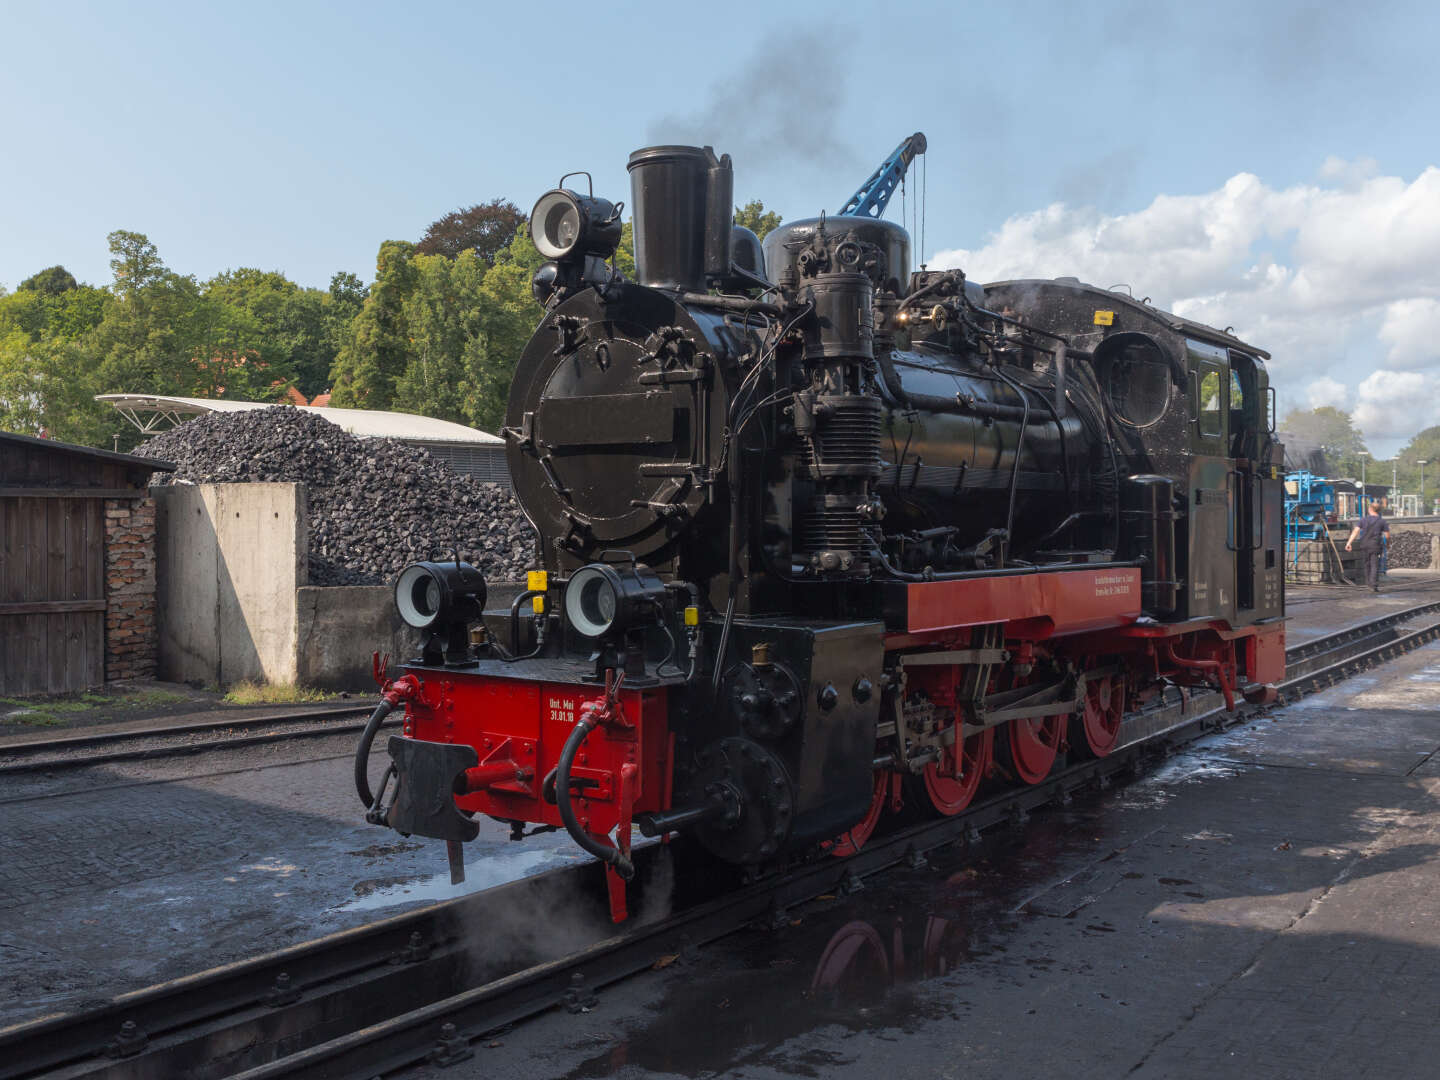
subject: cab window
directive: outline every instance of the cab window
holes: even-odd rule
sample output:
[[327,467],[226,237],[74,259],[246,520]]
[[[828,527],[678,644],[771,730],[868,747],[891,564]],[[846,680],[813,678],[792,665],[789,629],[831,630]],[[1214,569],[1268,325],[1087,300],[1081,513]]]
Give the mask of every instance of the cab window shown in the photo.
[[1223,417],[1222,384],[1220,371],[1211,368],[1202,369],[1199,382],[1198,423],[1200,434],[1206,437],[1220,437],[1223,433]]

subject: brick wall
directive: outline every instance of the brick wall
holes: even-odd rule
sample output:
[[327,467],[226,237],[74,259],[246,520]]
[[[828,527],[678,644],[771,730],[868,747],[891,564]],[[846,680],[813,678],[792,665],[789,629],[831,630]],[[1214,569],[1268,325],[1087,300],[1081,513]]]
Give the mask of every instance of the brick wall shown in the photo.
[[158,640],[155,563],[155,508],[153,500],[146,498],[133,500],[107,500],[105,504],[105,558],[106,592],[105,680],[154,677],[156,671]]

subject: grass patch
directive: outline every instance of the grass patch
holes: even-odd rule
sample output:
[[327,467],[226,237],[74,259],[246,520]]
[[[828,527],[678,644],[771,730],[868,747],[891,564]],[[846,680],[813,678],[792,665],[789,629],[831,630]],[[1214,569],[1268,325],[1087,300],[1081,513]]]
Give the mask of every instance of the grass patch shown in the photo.
[[108,704],[110,700],[102,695],[88,692],[73,696],[29,699],[15,698],[0,698],[0,709],[16,709],[3,717],[4,722],[36,726],[53,726],[66,723],[67,715],[86,711],[99,705]]
[[294,704],[323,702],[337,698],[336,694],[292,683],[278,684],[263,684],[247,681],[233,684],[225,694],[224,701],[230,704],[247,705]]

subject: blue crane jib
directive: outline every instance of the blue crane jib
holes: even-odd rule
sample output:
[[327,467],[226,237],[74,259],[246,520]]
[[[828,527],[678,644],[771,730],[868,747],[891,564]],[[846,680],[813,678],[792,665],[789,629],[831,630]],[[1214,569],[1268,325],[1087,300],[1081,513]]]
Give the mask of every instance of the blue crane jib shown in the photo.
[[927,144],[923,133],[917,132],[907,138],[893,151],[882,165],[850,197],[840,212],[840,216],[849,216],[881,218],[893,194],[915,157],[925,152]]

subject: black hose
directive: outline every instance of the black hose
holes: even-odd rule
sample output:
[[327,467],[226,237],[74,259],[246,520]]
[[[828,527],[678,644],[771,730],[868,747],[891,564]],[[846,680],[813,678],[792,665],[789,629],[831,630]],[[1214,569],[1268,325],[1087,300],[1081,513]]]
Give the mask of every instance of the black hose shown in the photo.
[[374,738],[383,722],[394,707],[389,701],[382,699],[366,724],[357,747],[354,765],[354,777],[357,794],[367,810],[371,809],[374,803],[374,797],[369,784],[368,775],[368,763]]
[[515,596],[511,605],[509,619],[510,641],[510,652],[512,657],[519,658],[519,633],[518,629],[519,609],[523,602],[536,596],[543,596],[547,594],[542,590],[527,590]]
[[557,806],[565,828],[577,845],[612,867],[623,880],[630,881],[635,875],[635,866],[618,848],[601,844],[579,824],[571,801],[570,771],[580,747],[595,725],[588,717],[577,722],[565,743],[556,768],[555,790]]

